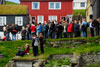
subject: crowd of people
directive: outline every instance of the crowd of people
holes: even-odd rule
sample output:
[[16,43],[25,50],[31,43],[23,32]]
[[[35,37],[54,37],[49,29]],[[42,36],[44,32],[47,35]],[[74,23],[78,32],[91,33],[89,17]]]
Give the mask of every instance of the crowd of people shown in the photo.
[[[92,19],[91,18],[89,23],[87,23],[85,18],[82,18],[82,21],[74,20],[73,20],[70,22],[63,21],[61,22],[57,22],[56,20],[51,22],[49,20],[48,24],[45,20],[43,24],[40,23],[36,26],[33,21],[31,24],[26,24],[26,26],[22,26],[22,30],[20,31],[21,33],[22,40],[32,40],[32,34],[36,34],[38,38],[39,37],[41,32],[43,34],[45,39],[48,38],[54,39],[57,38],[65,38],[80,37],[85,37],[89,36],[87,35],[88,31],[87,33],[88,29],[90,31],[90,35],[91,37],[98,36],[100,35],[100,20]],[[11,31],[12,37],[12,41],[15,41],[16,39],[16,34],[19,32],[18,27],[17,25],[12,24],[12,26],[6,25],[4,25],[3,29],[5,37],[6,37],[6,41],[10,40],[9,39],[9,34]]]
[[[12,24],[12,26],[6,25],[4,25],[3,29],[5,37],[4,39],[3,37],[3,40],[8,41],[10,40],[9,34],[11,33],[12,35],[12,41],[16,41],[16,35],[20,30],[21,34],[22,40],[32,40],[32,44],[33,52],[34,56],[37,56],[38,54],[38,46],[39,46],[38,44],[40,43],[40,49],[42,54],[44,53],[44,49],[43,45],[45,41],[45,39],[50,38],[52,39],[65,38],[81,37],[89,37],[87,36],[91,37],[98,36],[100,35],[100,19],[96,20],[98,19],[90,19],[90,22],[86,22],[86,18],[82,18],[81,20],[72,20],[71,22],[67,21],[64,21],[64,20],[60,22],[59,22],[55,20],[51,22],[51,21],[48,22],[44,21],[43,25],[41,22],[37,25],[34,23],[36,23],[33,19],[32,23],[29,23],[25,25],[27,26],[22,26],[22,29],[21,30],[17,29],[19,28],[18,25]],[[20,48],[18,48],[18,53],[15,55],[19,56],[22,56],[26,54],[29,55],[29,46],[30,45],[26,44],[26,49],[23,51],[20,50]]]

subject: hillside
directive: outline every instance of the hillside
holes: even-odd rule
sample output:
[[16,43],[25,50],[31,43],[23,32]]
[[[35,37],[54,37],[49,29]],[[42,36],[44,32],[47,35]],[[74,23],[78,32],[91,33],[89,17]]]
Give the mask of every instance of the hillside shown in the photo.
[[18,3],[10,2],[11,1],[6,1],[6,4],[9,5],[20,5]]

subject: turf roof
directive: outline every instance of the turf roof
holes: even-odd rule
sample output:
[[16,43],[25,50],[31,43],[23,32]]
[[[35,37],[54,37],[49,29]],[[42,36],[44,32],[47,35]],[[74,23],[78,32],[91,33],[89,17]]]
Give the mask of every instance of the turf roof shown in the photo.
[[28,11],[27,8],[28,10],[27,6],[21,5],[0,5],[0,15],[18,15],[23,14],[23,15],[27,14]]

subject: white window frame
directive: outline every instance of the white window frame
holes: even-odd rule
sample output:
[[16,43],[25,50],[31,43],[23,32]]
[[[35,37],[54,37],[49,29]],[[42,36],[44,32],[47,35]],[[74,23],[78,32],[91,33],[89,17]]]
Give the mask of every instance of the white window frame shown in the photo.
[[[43,15],[38,15],[37,17],[38,21],[38,25],[41,21],[42,24],[44,21],[44,16]],[[42,17],[42,21],[39,20],[39,17]]]
[[[40,2],[32,2],[32,9],[35,10],[39,10],[40,8]],[[38,3],[38,8],[34,8],[33,5],[34,3]]]
[[[49,8],[48,6],[49,10],[61,10],[61,2],[49,2]],[[57,9],[56,7],[56,3],[59,3],[60,4],[60,8]],[[50,3],[54,3],[54,8],[50,8]]]
[[[51,22],[54,20],[58,21],[56,20],[58,19],[56,15],[51,15],[49,16],[48,17],[48,18],[50,21]],[[50,17],[53,17],[51,18],[56,17],[56,19],[54,19],[50,20]]]
[[2,26],[6,25],[6,16],[0,16],[1,19],[0,26]]
[[[15,17],[15,24],[19,26],[23,26],[23,17],[22,16],[18,17],[19,16]],[[21,24],[19,24],[18,20],[19,22],[18,18],[19,20],[19,17],[21,20]]]

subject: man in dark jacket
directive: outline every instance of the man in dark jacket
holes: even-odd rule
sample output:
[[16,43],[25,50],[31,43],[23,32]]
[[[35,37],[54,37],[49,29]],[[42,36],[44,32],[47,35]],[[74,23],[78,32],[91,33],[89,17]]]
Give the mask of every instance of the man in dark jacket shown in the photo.
[[32,45],[33,55],[36,56],[38,55],[38,45],[37,36],[34,34],[32,34]]
[[9,41],[9,39],[10,27],[8,23],[6,29],[7,27],[6,39],[6,41]]
[[13,23],[11,29],[12,37],[12,41],[16,41],[16,34],[18,31],[14,24]]
[[93,22],[93,26],[95,29],[95,35],[98,36],[99,36],[99,22],[95,19]]
[[61,23],[60,22],[58,29],[59,34],[59,38],[62,38],[62,33],[64,28],[63,27]]
[[49,27],[47,23],[45,22],[43,26],[43,30],[44,34],[43,32],[45,38],[48,38],[48,31]]
[[80,37],[80,26],[78,22],[76,21],[75,20],[74,29],[75,37]]
[[55,25],[53,21],[50,27],[50,35],[53,40],[55,37]]

